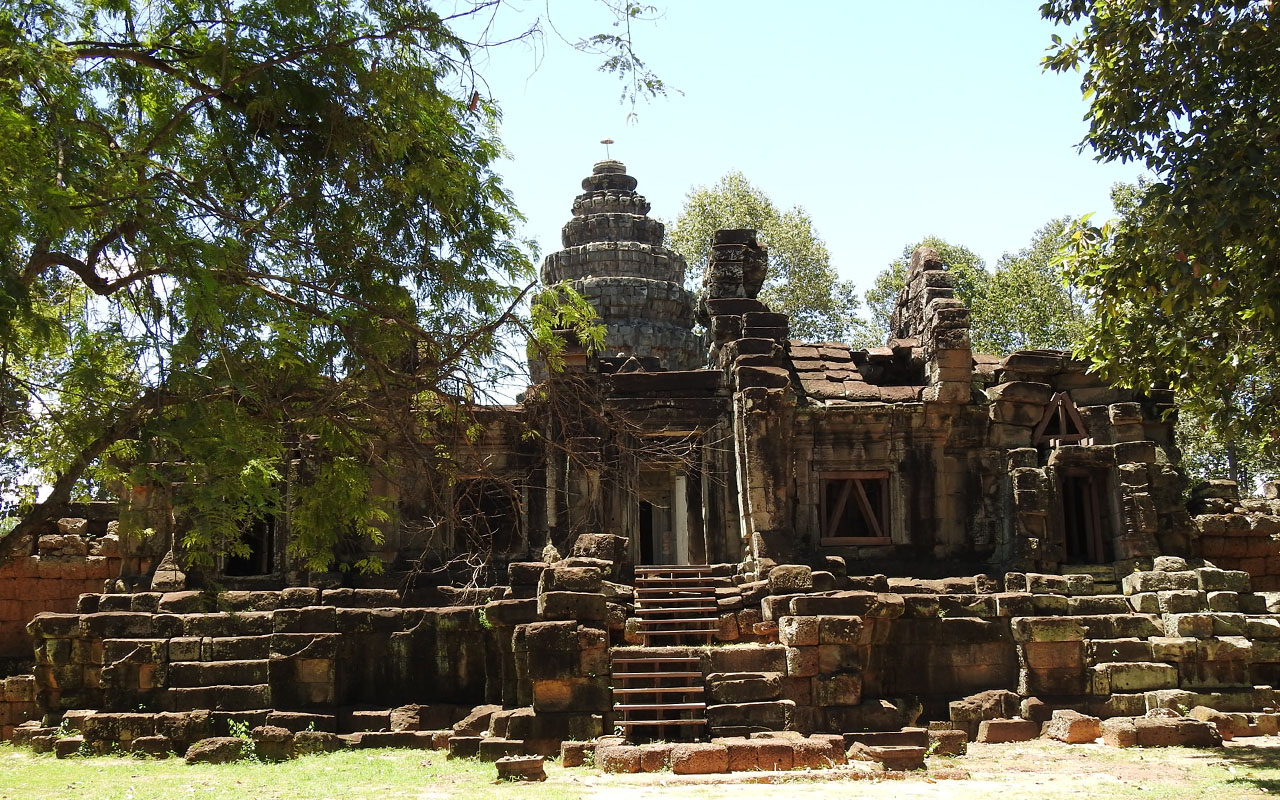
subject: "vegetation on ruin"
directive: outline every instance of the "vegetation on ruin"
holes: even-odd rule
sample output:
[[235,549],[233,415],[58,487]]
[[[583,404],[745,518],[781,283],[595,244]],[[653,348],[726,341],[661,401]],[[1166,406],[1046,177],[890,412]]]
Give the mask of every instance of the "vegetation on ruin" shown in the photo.
[[1206,3],[1181,0],[1052,0],[1041,5],[1043,17],[1073,29],[1055,38],[1044,64],[1049,71],[1080,71],[1089,127],[1083,141],[1103,161],[1138,161],[1154,176],[1135,189],[1117,219],[1100,225],[1087,220],[1073,231],[1065,262],[1072,281],[1083,291],[1095,317],[1081,346],[1108,379],[1129,386],[1170,385],[1179,395],[1181,407],[1204,422],[1204,430],[1238,448],[1247,447],[1273,462],[1280,437],[1280,385],[1274,381],[1280,338],[1280,283],[1275,280],[1280,253],[1280,149],[1276,145],[1280,82],[1276,4],[1239,0]]
[[956,295],[970,307],[970,336],[974,352],[1002,354],[1021,349],[1071,349],[1082,334],[1087,316],[1085,307],[1071,285],[1064,283],[1062,271],[1055,260],[1070,222],[1069,218],[1050,220],[1036,232],[1027,248],[1002,255],[994,270],[988,270],[984,260],[966,247],[931,236],[905,247],[901,256],[880,272],[865,296],[877,329],[886,337],[890,330],[890,318],[904,283],[912,252],[921,245],[935,248],[956,280]]
[[[494,130],[498,115],[471,64],[500,2],[464,3],[451,18],[425,2],[251,2],[79,0],[7,4],[0,8],[0,467],[0,497],[21,496],[21,530],[34,530],[72,499],[121,498],[171,487],[188,557],[206,564],[220,552],[239,553],[245,523],[291,505],[293,554],[315,570],[330,567],[345,543],[376,539],[393,509],[378,493],[377,482],[400,469],[384,441],[447,473],[451,437],[475,435],[466,410],[517,364],[505,359],[507,337],[531,337],[555,349],[550,326],[520,313],[533,278],[528,247],[513,234],[519,216],[492,165],[504,152]],[[580,44],[606,56],[603,68],[622,76],[632,99],[665,91],[630,48],[630,24],[646,10],[627,1],[600,6],[627,26]],[[460,24],[484,31],[475,41],[458,34]],[[36,502],[34,486],[51,486],[49,498]],[[163,531],[164,520],[139,523]]]
[[853,282],[840,279],[823,240],[813,226],[812,220],[801,206],[780,212],[766,193],[749,182],[741,172],[729,172],[713,185],[696,187],[687,194],[681,215],[667,229],[666,245],[687,258],[690,288],[696,291],[709,261],[712,235],[718,229],[755,228],[762,243],[769,247],[769,272],[759,297],[772,311],[789,314],[791,337],[812,341],[836,341],[866,345],[876,338],[859,315],[859,299]]

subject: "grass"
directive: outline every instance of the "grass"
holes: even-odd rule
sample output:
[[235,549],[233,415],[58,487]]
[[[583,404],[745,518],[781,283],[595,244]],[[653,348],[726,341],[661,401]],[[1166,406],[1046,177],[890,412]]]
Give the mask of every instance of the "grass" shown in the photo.
[[458,798],[481,800],[570,800],[580,795],[565,788],[540,784],[497,784],[494,764],[469,760],[447,760],[444,752],[407,750],[356,750],[304,757],[280,764],[245,762],[222,765],[188,765],[181,759],[143,760],[126,757],[96,757],[59,760],[48,754],[36,755],[25,749],[0,744],[0,800],[53,800],[60,797],[81,800],[160,800],[250,798],[254,800],[349,799]]
[[249,798],[256,800],[345,800],[352,798],[436,800],[578,800],[652,800],[657,797],[715,800],[774,800],[781,796],[802,800],[857,796],[870,799],[910,797],[944,800],[981,800],[1004,795],[1049,800],[1084,800],[1088,798],[1160,800],[1216,800],[1272,797],[1280,792],[1280,746],[1269,736],[1268,746],[1248,746],[1209,750],[1162,748],[1118,750],[1097,745],[1070,746],[1041,741],[1012,745],[974,745],[968,757],[930,759],[932,767],[953,766],[970,771],[972,779],[931,781],[924,773],[905,776],[900,780],[825,780],[822,772],[787,780],[786,786],[753,784],[749,775],[715,776],[716,784],[690,785],[668,771],[651,775],[601,776],[593,770],[564,770],[549,763],[547,784],[497,784],[493,764],[469,760],[448,761],[442,751],[358,750],[305,757],[279,764],[248,762],[224,765],[188,765],[180,759],[140,760],[123,756],[59,759],[0,743],[0,800],[162,800]]

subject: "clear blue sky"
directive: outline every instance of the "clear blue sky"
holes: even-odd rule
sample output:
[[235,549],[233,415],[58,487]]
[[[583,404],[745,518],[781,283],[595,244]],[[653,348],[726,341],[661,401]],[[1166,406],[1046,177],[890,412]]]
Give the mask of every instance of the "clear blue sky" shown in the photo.
[[[499,168],[528,221],[523,233],[539,242],[544,254],[559,248],[559,232],[581,179],[604,154],[601,138],[613,138],[612,156],[625,162],[659,218],[673,221],[691,187],[713,183],[728,170],[740,170],[781,208],[800,205],[810,213],[839,271],[865,291],[874,276],[907,245],[930,233],[972,248],[993,266],[1002,253],[1027,246],[1034,231],[1051,218],[1090,212],[1110,217],[1109,187],[1140,174],[1136,165],[1103,165],[1075,149],[1086,129],[1078,76],[1043,73],[1039,62],[1055,29],[1040,18],[1035,0],[876,2],[861,0],[796,3],[706,0],[669,0],[659,21],[635,25],[636,50],[663,79],[684,93],[637,106],[638,121],[627,122],[631,107],[619,104],[617,78],[597,73],[592,57],[575,53],[549,31],[542,46],[511,45],[488,52],[478,65],[504,115],[501,133],[512,159]],[[593,1],[551,3],[552,22],[567,39],[610,29],[607,12]],[[511,31],[547,10],[534,1],[523,16],[506,8],[499,23]]]

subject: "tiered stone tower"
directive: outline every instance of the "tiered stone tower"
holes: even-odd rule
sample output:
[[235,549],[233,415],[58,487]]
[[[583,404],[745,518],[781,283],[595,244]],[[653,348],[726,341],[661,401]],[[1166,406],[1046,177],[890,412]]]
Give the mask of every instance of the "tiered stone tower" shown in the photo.
[[648,216],[649,202],[635,191],[637,183],[620,161],[607,160],[596,163],[591,174],[582,181],[584,192],[576,197],[572,207],[573,218],[561,229],[564,249],[546,256],[540,275],[546,285],[567,281],[593,305],[607,329],[603,356],[634,356],[644,361],[655,358],[664,370],[694,369],[704,364],[706,349],[703,336],[694,332],[694,296],[684,288],[686,259],[662,246],[665,226]]

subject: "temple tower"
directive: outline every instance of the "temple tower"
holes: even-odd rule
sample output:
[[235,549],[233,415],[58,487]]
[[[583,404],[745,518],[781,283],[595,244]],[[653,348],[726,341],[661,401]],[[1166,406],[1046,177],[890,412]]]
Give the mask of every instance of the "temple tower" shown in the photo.
[[694,296],[684,288],[686,259],[663,246],[664,224],[647,216],[651,205],[635,191],[637,181],[618,160],[596,162],[591,175],[582,180],[583,193],[575,198],[572,208],[573,218],[562,228],[563,249],[547,256],[541,270],[542,281],[548,285],[566,281],[592,304],[607,329],[603,356],[634,356],[651,369],[681,370],[702,367],[706,351],[703,335],[694,333]]

